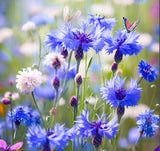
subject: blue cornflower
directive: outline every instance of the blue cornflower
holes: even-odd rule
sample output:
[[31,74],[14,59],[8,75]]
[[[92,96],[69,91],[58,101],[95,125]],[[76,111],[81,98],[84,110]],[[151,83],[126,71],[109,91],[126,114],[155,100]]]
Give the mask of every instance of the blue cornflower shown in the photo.
[[138,68],[140,76],[142,77],[147,81],[152,82],[157,79],[157,73],[155,69],[150,65],[143,60],[141,60],[138,65]]
[[48,24],[53,24],[54,20],[54,18],[49,15],[45,13],[38,13],[34,15],[28,20],[34,22],[36,26],[37,26]]
[[104,43],[102,35],[103,31],[102,29],[94,27],[86,22],[85,24],[84,21],[81,25],[81,27],[76,27],[74,28],[70,26],[67,24],[66,23],[60,31],[51,31],[50,34],[47,35],[48,39],[45,42],[46,46],[52,49],[52,50],[59,46],[64,48],[68,50],[72,50],[74,51],[78,49],[82,49],[82,50],[87,52],[90,49],[88,48],[92,48],[97,52],[98,52],[104,47]]
[[29,108],[27,107],[19,106],[15,108],[14,108],[12,112],[12,115],[10,111],[8,112],[8,116],[14,121],[17,126],[19,125],[30,126],[33,122],[31,113]]
[[123,55],[130,55],[130,56],[134,54],[137,55],[140,51],[142,49],[142,45],[138,42],[139,35],[135,32],[127,33],[127,31],[125,30],[121,31],[116,31],[115,36],[116,37],[112,38],[111,37],[108,33],[106,40],[105,38],[106,46],[104,48],[106,49],[107,53],[111,54],[115,49],[116,51],[115,56],[114,58],[117,63],[119,63],[122,59]]
[[28,128],[28,131],[26,135],[26,139],[29,146],[34,146],[36,148],[42,148],[42,146],[44,151],[47,147],[47,149],[50,150],[50,148],[56,149],[55,148],[59,151],[59,150],[63,150],[64,147],[68,144],[67,141],[67,135],[65,133],[64,129],[64,125],[61,125],[57,124],[54,126],[54,130],[48,130],[47,132],[38,125],[36,126],[34,125]]
[[111,81],[106,80],[106,85],[104,85],[101,89],[102,98],[106,100],[106,103],[110,103],[110,105],[114,108],[119,106],[120,104],[122,107],[127,106],[133,106],[137,105],[137,101],[139,101],[140,96],[141,98],[140,93],[141,91],[137,84],[136,80],[131,79],[130,84],[126,89],[123,86],[125,82],[125,79],[122,80],[119,76],[117,76],[110,80]]
[[136,118],[140,134],[145,137],[153,137],[155,135],[156,129],[159,129],[159,126],[157,125],[159,122],[159,116],[154,114],[153,115],[154,110],[147,111],[147,110],[143,113],[142,113]]
[[96,15],[89,14],[88,20],[90,24],[92,24],[96,26],[100,26],[100,27],[105,29],[105,30],[109,29],[107,30],[112,30],[112,27],[115,26],[115,22],[116,22],[115,18],[109,18],[105,19],[104,15],[103,17],[99,16],[94,16]]
[[105,116],[103,113],[101,117],[100,117],[97,115],[98,120],[96,121],[90,122],[88,118],[89,116],[89,111],[85,110],[82,112],[81,112],[79,117],[77,117],[78,121],[74,121],[76,122],[75,128],[76,126],[76,131],[78,135],[84,137],[88,138],[90,135],[92,138],[92,139],[97,135],[99,135],[101,138],[104,137],[104,133],[108,139],[110,139],[114,138],[114,136],[117,132],[118,123],[117,125],[116,120],[117,122],[116,118],[112,119],[110,122],[106,122],[106,119],[103,117]]

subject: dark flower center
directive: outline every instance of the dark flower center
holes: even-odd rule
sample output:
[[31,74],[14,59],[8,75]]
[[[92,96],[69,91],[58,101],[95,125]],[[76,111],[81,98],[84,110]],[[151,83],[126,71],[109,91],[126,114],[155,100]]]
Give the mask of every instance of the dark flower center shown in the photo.
[[120,100],[122,100],[126,95],[126,93],[124,92],[126,92],[123,87],[120,89],[116,90],[115,94],[117,99]]
[[90,36],[85,33],[82,33],[78,31],[77,32],[73,32],[74,39],[79,40],[80,40],[80,44],[79,44],[81,47],[82,43],[89,43],[93,41],[91,40]]

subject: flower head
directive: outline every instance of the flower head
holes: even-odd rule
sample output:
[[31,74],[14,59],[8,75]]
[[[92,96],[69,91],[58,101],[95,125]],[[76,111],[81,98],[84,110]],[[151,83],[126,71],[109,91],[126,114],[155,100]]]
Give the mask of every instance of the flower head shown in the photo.
[[136,120],[137,120],[137,125],[138,123],[139,132],[143,135],[141,136],[148,137],[153,137],[155,135],[156,129],[159,129],[159,126],[157,125],[159,121],[159,116],[154,114],[153,115],[154,110],[147,111],[146,109],[146,111],[142,113],[138,116]]
[[125,79],[122,80],[120,77],[117,76],[115,77],[109,81],[107,80],[105,85],[101,89],[102,98],[106,100],[106,103],[110,103],[110,105],[114,108],[119,106],[120,104],[122,107],[127,106],[133,106],[137,105],[137,101],[139,101],[140,96],[140,92],[141,92],[140,88],[138,88],[137,82],[132,79],[131,78],[130,85],[126,88],[123,87],[123,86],[125,82]]
[[117,125],[116,120],[115,118],[110,121],[111,122],[106,122],[106,119],[103,117],[105,116],[103,113],[101,117],[100,117],[97,115],[98,120],[96,121],[90,122],[88,118],[89,116],[89,111],[85,110],[82,112],[81,112],[79,117],[77,117],[78,121],[74,121],[76,122],[76,126],[75,124],[77,134],[83,137],[87,137],[86,138],[90,136],[93,137],[98,134],[99,135],[102,137],[104,137],[104,133],[108,139],[114,138],[114,136],[117,132],[118,123]]
[[115,33],[115,37],[112,39],[109,34],[108,36],[109,37],[105,39],[106,43],[106,47],[105,48],[110,55],[111,52],[112,54],[114,50],[117,50],[118,54],[121,55],[130,55],[130,56],[134,54],[137,55],[140,51],[142,49],[142,45],[138,42],[139,35],[135,32],[127,33],[128,32],[124,30],[122,31],[118,31]]
[[47,132],[38,125],[36,126],[34,125],[28,128],[28,131],[26,135],[26,139],[29,146],[35,146],[37,148],[45,148],[43,147],[54,148],[52,149],[56,148],[58,150],[63,150],[63,149],[67,144],[67,135],[65,133],[64,129],[64,125],[61,125],[57,124],[54,126],[54,130],[48,130]]
[[102,36],[102,29],[94,27],[87,23],[85,23],[83,22],[81,26],[82,27],[78,27],[74,28],[70,26],[67,24],[66,23],[60,31],[51,31],[51,33],[47,35],[48,39],[45,42],[46,46],[52,49],[54,49],[58,46],[62,47],[68,50],[72,50],[74,51],[78,49],[82,49],[84,51],[88,51],[90,47],[91,48],[95,49],[96,52],[100,51],[103,47],[104,46],[104,42]]
[[155,69],[153,68],[152,67],[152,66],[147,63],[143,60],[141,60],[138,65],[138,68],[140,76],[142,77],[147,81],[152,82],[157,79],[157,73]]
[[94,24],[96,26],[100,26],[100,27],[105,29],[106,31],[107,29],[111,30],[114,25],[115,27],[115,22],[116,22],[115,18],[109,18],[105,19],[104,15],[103,17],[99,16],[97,16],[90,14],[88,18],[90,24]]
[[30,126],[33,122],[30,110],[28,107],[19,106],[15,108],[14,108],[11,114],[10,110],[8,113],[8,116],[14,121],[17,126],[19,125]]
[[32,92],[36,87],[41,86],[39,85],[43,82],[42,79],[42,73],[36,69],[33,69],[33,70],[29,67],[26,69],[21,70],[23,71],[19,71],[19,75],[16,76],[16,84],[17,82],[16,86],[18,90],[19,89],[22,93],[23,92],[27,94]]
[[56,70],[60,68],[61,66],[65,64],[65,60],[62,55],[54,52],[50,53],[45,57],[44,63],[43,61],[44,65],[51,66]]

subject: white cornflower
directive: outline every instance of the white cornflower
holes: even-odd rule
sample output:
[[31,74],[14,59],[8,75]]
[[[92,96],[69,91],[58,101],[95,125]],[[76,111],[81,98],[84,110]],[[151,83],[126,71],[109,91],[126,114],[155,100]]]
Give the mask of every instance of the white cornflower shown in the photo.
[[42,77],[42,73],[36,69],[32,69],[29,67],[26,69],[22,69],[24,70],[17,72],[20,74],[16,76],[16,85],[17,89],[19,89],[22,93],[26,93],[27,94],[31,93],[34,89],[35,88],[39,86],[40,86],[43,81]]
[[37,29],[36,28],[36,26],[34,22],[29,21],[27,22],[22,26],[21,30],[26,32],[29,31]]
[[51,66],[56,70],[60,68],[61,66],[66,64],[65,61],[65,60],[62,55],[54,52],[50,53],[45,57],[44,63],[43,61],[44,65]]

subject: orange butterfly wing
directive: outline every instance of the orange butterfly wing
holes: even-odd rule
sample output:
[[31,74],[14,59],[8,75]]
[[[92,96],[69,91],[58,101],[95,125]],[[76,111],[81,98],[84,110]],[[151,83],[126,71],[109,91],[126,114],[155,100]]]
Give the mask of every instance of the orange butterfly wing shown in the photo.
[[0,116],[1,114],[4,118],[5,116],[5,108],[4,104],[0,103]]

